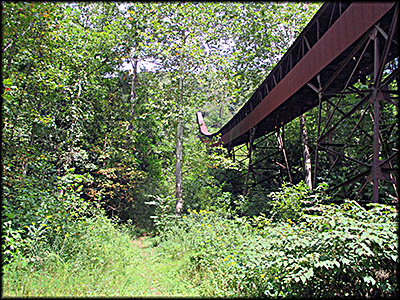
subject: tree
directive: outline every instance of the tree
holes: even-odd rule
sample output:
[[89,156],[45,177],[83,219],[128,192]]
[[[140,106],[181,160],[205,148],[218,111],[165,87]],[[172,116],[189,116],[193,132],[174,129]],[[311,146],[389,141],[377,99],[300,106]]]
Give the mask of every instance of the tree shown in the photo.
[[308,138],[307,131],[305,125],[306,121],[305,114],[304,114],[300,116],[300,131],[301,141],[303,153],[304,173],[305,177],[305,181],[309,188],[311,189],[313,188],[312,183],[312,170],[310,152],[308,143]]
[[[81,176],[88,178],[79,194],[89,201],[99,199],[110,215],[118,215],[124,219],[132,218],[138,223],[147,218],[150,213],[145,204],[150,194],[175,195],[177,199],[174,209],[176,213],[182,212],[184,201],[194,206],[194,199],[208,199],[221,192],[209,167],[215,163],[199,153],[205,146],[198,143],[194,112],[203,107],[212,115],[211,108],[216,108],[215,119],[219,127],[237,110],[274,63],[270,56],[273,46],[285,40],[273,36],[290,27],[286,21],[297,12],[303,17],[303,3],[296,9],[287,11],[288,17],[277,21],[278,9],[290,7],[282,4],[202,3],[137,3],[131,4],[97,3],[20,3],[6,2],[3,11],[4,42],[3,49],[3,136],[2,143],[6,207],[11,208],[20,207],[23,212],[32,211],[38,215],[43,201],[34,195],[43,192],[60,197],[63,192],[57,189],[66,176]],[[33,220],[29,214],[21,213],[19,224]],[[127,63],[132,65],[131,73],[124,67]],[[273,29],[281,23],[286,25],[283,29]],[[150,69],[145,63],[152,63],[155,67]]]
[[210,24],[214,7],[209,4],[193,3],[186,4],[181,3],[177,4],[154,4],[150,7],[156,16],[147,28],[146,36],[151,37],[146,43],[149,51],[147,58],[159,63],[159,69],[166,73],[166,81],[163,89],[169,88],[163,100],[163,104],[168,108],[174,117],[174,126],[176,126],[175,159],[175,181],[176,213],[180,214],[183,208],[182,177],[183,162],[184,124],[192,116],[187,112],[193,110],[193,104],[201,105],[204,99],[198,98],[194,100],[193,96],[198,95],[200,87],[198,81],[208,71],[207,64],[210,60],[205,48],[205,44],[212,45],[216,39],[216,34],[210,32]]

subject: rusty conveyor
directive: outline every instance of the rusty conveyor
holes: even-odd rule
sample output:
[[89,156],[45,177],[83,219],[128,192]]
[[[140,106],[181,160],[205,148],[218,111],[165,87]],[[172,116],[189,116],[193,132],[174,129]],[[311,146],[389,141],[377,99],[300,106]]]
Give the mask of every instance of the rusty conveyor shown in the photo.
[[[394,9],[395,2],[326,2],[315,15],[275,67],[243,107],[221,128],[213,134],[209,133],[201,112],[197,112],[197,119],[202,139],[210,139],[217,136],[217,143],[229,148],[248,142],[250,138],[250,130],[255,130],[255,138],[262,136],[289,122],[319,104],[318,91],[323,87],[324,96],[323,101],[342,89],[353,68],[350,64],[342,69],[339,74],[335,74],[342,62],[348,58],[358,45],[360,40],[365,38],[366,34],[379,22],[379,31],[388,32]],[[373,72],[370,67],[373,54],[366,54],[360,64],[362,66],[357,76],[353,76],[350,84],[362,79]],[[392,59],[398,55],[397,46],[389,49],[388,60]],[[330,82],[333,76],[335,81]]]

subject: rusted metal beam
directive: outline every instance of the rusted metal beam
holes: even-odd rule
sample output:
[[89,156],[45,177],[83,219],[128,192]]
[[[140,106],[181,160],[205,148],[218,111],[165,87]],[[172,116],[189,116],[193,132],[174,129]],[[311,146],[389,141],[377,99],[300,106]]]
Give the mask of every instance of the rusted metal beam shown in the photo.
[[354,59],[354,55],[359,51],[364,44],[365,44],[364,48],[355,67],[352,69],[356,69],[360,61],[368,46],[371,39],[370,39],[369,35],[365,34],[358,44],[347,57],[342,63],[341,65],[330,78],[327,83],[325,83],[321,91],[323,94],[332,83],[348,64],[350,61]]
[[316,143],[315,148],[316,146],[315,153],[314,165],[313,182],[312,187],[315,188],[316,188],[317,173],[318,163],[318,158],[319,160],[318,153],[319,141],[321,132],[320,131],[321,127],[321,123],[322,111],[321,112],[322,104],[322,95],[319,91],[318,95],[319,101],[318,111],[317,136]]
[[[386,40],[382,55],[381,56],[379,52],[376,55],[380,56],[378,62],[374,62],[375,64],[378,63],[378,68],[376,72],[376,74],[374,78],[374,86],[376,89],[380,85],[382,76],[383,76],[383,70],[385,66],[390,46],[392,42],[394,35],[395,29],[397,28],[398,10],[398,3],[396,3],[395,10],[390,27],[390,31],[388,39]],[[375,53],[376,53],[377,49],[378,45],[375,45]],[[378,44],[379,39],[375,37],[375,40]]]
[[202,113],[199,110],[196,114],[200,133],[205,136],[211,136],[205,123],[203,117]]
[[222,141],[226,144],[245,134],[252,128],[266,117],[320,72],[325,67],[361,36],[371,27],[387,12],[393,7],[394,3],[389,3],[385,2],[379,3],[372,2],[368,3],[360,3],[356,2],[351,4],[338,19],[319,40],[289,72],[251,112],[229,131],[222,136]]
[[380,82],[381,74],[380,72],[384,69],[381,69],[382,64],[385,62],[381,60],[379,49],[379,39],[375,36],[374,43],[374,85],[375,89],[373,93],[372,99],[374,107],[373,133],[373,154],[372,169],[373,191],[373,201],[377,203],[379,200],[379,180],[381,176],[381,172],[379,162],[380,147],[379,138],[379,124],[380,112],[379,101],[384,97],[381,97],[382,93],[378,89],[379,84]]
[[320,147],[326,150],[326,151],[331,153],[349,160],[355,162],[360,165],[365,165],[363,166],[369,167],[370,165],[359,160],[345,155],[343,153],[339,152],[327,147],[320,145]]
[[249,160],[248,163],[248,167],[246,179],[245,184],[245,190],[244,195],[247,195],[248,191],[248,187],[249,177],[251,169],[251,161],[252,157],[253,143],[255,135],[255,132],[256,128],[253,128],[250,133],[249,147],[248,152],[248,156]]
[[[398,52],[394,49],[398,12],[398,4],[385,2],[356,3],[335,3],[325,4],[291,47],[248,101],[233,118],[216,133],[210,135],[200,112],[197,117],[201,135],[206,139],[216,138],[220,134],[219,140],[215,144],[226,146],[231,154],[238,145],[248,145],[248,157],[241,161],[242,166],[248,158],[247,171],[242,176],[246,176],[245,194],[251,185],[250,175],[256,185],[258,178],[254,172],[260,163],[266,161],[264,169],[276,164],[282,170],[274,176],[282,176],[288,170],[291,179],[288,156],[284,153],[285,162],[274,158],[268,153],[270,140],[266,137],[296,117],[318,105],[318,129],[315,147],[315,159],[313,185],[317,183],[317,172],[325,163],[325,155],[318,156],[318,151],[323,150],[335,155],[328,156],[330,168],[326,176],[339,171],[338,165],[355,168],[345,177],[349,179],[333,188],[343,188],[359,180],[361,185],[357,190],[346,189],[352,195],[363,196],[367,183],[372,181],[373,197],[374,201],[379,202],[379,182],[387,181],[393,183],[398,199],[397,182],[392,172],[398,164],[378,158],[393,157],[392,137],[389,142],[385,140],[395,128],[379,123],[380,114],[386,112],[386,105],[398,106],[398,90],[393,89],[388,84],[398,79]],[[351,155],[347,150],[356,131],[366,137],[361,142],[368,138],[373,141],[373,145],[369,144],[354,145],[360,155]],[[344,122],[352,126],[351,133],[336,140]],[[372,107],[372,127],[366,128],[364,114]],[[359,95],[360,100],[350,101],[345,95]],[[328,117],[323,127],[321,116],[324,111]],[[373,80],[367,89],[364,84],[370,81],[371,75]],[[339,96],[336,103],[328,98]],[[257,148],[257,162],[252,159]],[[267,143],[260,144],[261,139],[267,139]],[[258,149],[263,149],[261,158],[258,153]],[[325,101],[333,106],[322,106]],[[282,145],[281,139],[277,142]]]
[[323,142],[327,135],[328,135],[336,128],[346,119],[356,112],[358,110],[369,100],[370,100],[370,95],[368,95],[365,97],[360,101],[348,112],[326,132],[321,135],[318,139],[318,142]]
[[[340,155],[346,158],[351,160],[351,158],[349,158],[343,155],[341,152],[343,152],[347,144],[350,140],[354,134],[357,128],[359,128],[361,122],[364,118],[368,110],[366,108],[365,110],[361,115],[358,121],[350,133],[347,137],[344,144],[340,150],[341,151],[334,154]],[[331,166],[328,172],[328,175],[334,167],[338,160],[339,156],[338,155]],[[354,161],[360,164],[364,164],[358,160],[353,159],[353,161]],[[333,152],[337,152],[335,151],[329,148],[329,151]]]

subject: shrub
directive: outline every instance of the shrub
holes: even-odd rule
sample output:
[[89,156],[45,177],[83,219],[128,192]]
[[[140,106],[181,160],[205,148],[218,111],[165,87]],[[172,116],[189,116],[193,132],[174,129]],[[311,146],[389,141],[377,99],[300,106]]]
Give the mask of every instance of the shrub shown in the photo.
[[[8,263],[12,261],[16,255],[24,256],[29,260],[39,260],[48,253],[52,251],[65,251],[65,243],[66,237],[76,234],[76,225],[86,217],[99,214],[100,210],[95,204],[83,200],[81,196],[84,183],[91,180],[90,175],[75,174],[73,169],[69,169],[64,176],[55,178],[55,182],[46,187],[37,183],[35,177],[27,178],[25,183],[7,190],[6,197],[3,206],[3,222],[2,226],[3,236],[2,250],[5,255],[3,257],[3,263]],[[55,188],[51,188],[54,184]]]
[[[250,218],[237,218],[230,220],[216,213],[207,211],[192,211],[187,215],[166,226],[160,237],[162,246],[174,256],[190,253],[190,263],[189,268],[192,272],[207,271],[208,279],[216,284],[215,295],[222,296],[278,296],[301,297],[370,296],[394,296],[397,290],[396,268],[398,264],[397,247],[397,213],[394,208],[380,204],[370,205],[369,209],[365,209],[353,201],[348,200],[342,205],[333,204],[329,205],[315,201],[314,205],[297,210],[289,210],[292,214],[285,215],[281,218],[258,216]],[[293,221],[290,216],[297,217]]]
[[321,184],[313,191],[308,187],[304,181],[302,181],[296,185],[288,183],[283,184],[279,191],[270,193],[268,197],[271,197],[271,216],[276,220],[280,220],[285,221],[289,219],[296,221],[299,219],[303,212],[303,208],[309,207],[318,203],[326,202],[330,199],[325,193],[327,186],[326,184]]

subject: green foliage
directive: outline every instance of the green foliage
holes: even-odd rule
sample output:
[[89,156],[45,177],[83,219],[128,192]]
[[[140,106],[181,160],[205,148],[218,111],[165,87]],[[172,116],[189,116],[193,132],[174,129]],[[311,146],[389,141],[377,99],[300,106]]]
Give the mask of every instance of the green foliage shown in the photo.
[[204,279],[215,282],[217,286],[212,293],[219,296],[264,296],[275,297],[279,296],[294,297],[379,296],[393,296],[398,287],[395,270],[398,263],[397,248],[397,222],[398,216],[396,210],[388,206],[377,204],[367,210],[351,200],[339,205],[328,205],[317,202],[298,213],[296,222],[289,218],[276,220],[261,216],[250,218],[237,218],[229,220],[215,213],[207,211],[192,211],[189,215],[183,216],[180,222],[171,223],[161,235],[162,246],[174,256],[179,256],[189,252],[191,258],[189,268],[192,272],[205,271],[211,275]]
[[[210,160],[200,150],[204,150],[192,126],[195,122],[195,112],[206,102],[214,105],[227,104],[226,112],[232,114],[247,97],[243,92],[243,84],[249,83],[243,73],[235,75],[238,69],[254,69],[254,54],[244,58],[248,47],[248,37],[260,31],[255,25],[274,20],[267,12],[271,10],[268,4],[202,3],[136,3],[125,5],[113,3],[43,3],[4,2],[2,13],[4,43],[2,61],[3,86],[2,119],[4,178],[4,214],[6,221],[13,220],[11,227],[16,231],[35,222],[41,224],[41,216],[52,216],[62,223],[70,215],[52,212],[59,206],[70,210],[72,216],[89,203],[100,201],[109,216],[119,216],[123,221],[130,220],[142,227],[152,228],[152,208],[145,204],[149,194],[165,197],[174,193],[175,130],[178,118],[184,122],[183,173],[184,200],[186,208],[200,209],[217,207],[222,200],[225,211],[229,201],[209,168],[217,159]],[[66,179],[70,168],[75,168],[74,176],[83,176],[88,179],[80,185],[72,187],[67,182],[60,190],[58,177]],[[303,16],[307,7],[311,16],[315,5],[301,5],[292,12],[286,5],[276,5],[274,14],[284,11],[286,17],[297,11]],[[271,33],[251,39],[250,45],[266,44],[275,39]],[[266,59],[266,52],[256,54],[264,57],[265,68],[270,68],[273,62]],[[177,85],[179,78],[184,78],[184,91],[180,92]],[[138,66],[137,70],[126,70],[129,63]],[[229,46],[235,35],[238,47]],[[157,67],[151,68],[143,62],[155,62]],[[233,105],[227,103],[239,97],[240,101]],[[252,78],[251,86],[261,78]],[[77,197],[67,194],[75,190]],[[247,17],[256,12],[257,18]]]
[[22,250],[26,244],[25,239],[23,239],[23,229],[16,229],[12,224],[12,220],[7,220],[9,221],[2,222],[2,262],[7,263],[11,261],[16,256],[22,256]]
[[149,217],[153,219],[155,233],[159,233],[164,231],[166,226],[170,225],[170,224],[175,222],[176,216],[172,214],[175,210],[175,199],[170,196],[163,197],[150,195],[149,197],[154,200],[145,202],[145,204],[154,207],[154,214]]
[[66,264],[73,264],[74,269],[78,270],[94,264],[101,270],[111,260],[114,249],[120,247],[125,240],[121,239],[123,235],[120,230],[115,227],[116,222],[107,218],[100,211],[95,216],[89,217],[82,217],[74,221],[69,221],[56,230],[52,229],[53,224],[38,224],[34,223],[26,227],[25,241],[24,256],[16,256],[6,267],[7,270],[21,264],[28,268],[32,268],[35,270],[45,269],[56,262],[61,261]]
[[[13,260],[15,256],[20,255],[35,260],[49,251],[65,251],[65,237],[77,234],[74,226],[87,216],[102,214],[96,203],[87,203],[81,196],[84,181],[90,180],[80,174],[73,174],[72,168],[66,175],[60,178],[57,183],[58,191],[52,195],[48,193],[38,191],[32,187],[28,190],[30,194],[22,194],[22,197],[16,197],[19,201],[18,213],[13,218],[7,219],[12,215],[6,214],[2,226],[4,243],[2,245],[3,255],[3,262],[7,263]],[[5,204],[10,204],[6,199]]]
[[129,225],[121,226],[102,215],[89,218],[86,218],[75,224],[76,234],[65,237],[65,248],[69,249],[70,256],[65,256],[65,251],[49,252],[37,259],[27,260],[17,256],[13,262],[3,266],[2,281],[2,295],[7,297],[78,297],[103,296],[110,297],[121,296],[125,297],[140,296],[199,296],[203,289],[201,284],[192,282],[194,278],[190,278],[187,273],[182,273],[183,265],[187,262],[187,257],[176,259],[167,259],[158,248],[151,248],[148,241],[143,238],[136,239],[136,228]]
[[311,191],[304,181],[300,181],[296,186],[288,183],[283,183],[283,184],[279,191],[270,193],[269,196],[271,199],[271,217],[276,221],[285,221],[289,219],[296,222],[302,216],[304,208],[312,206],[329,200],[329,196],[325,192],[327,188],[327,184],[320,184],[317,188]]
[[[203,294],[231,296],[301,296],[392,295],[396,285],[393,266],[397,264],[396,213],[387,206],[377,205],[367,210],[352,202],[330,206],[323,186],[311,192],[303,182],[297,185],[286,184],[278,191],[279,182],[274,181],[245,197],[240,196],[244,180],[221,149],[211,151],[198,139],[194,112],[202,108],[212,122],[210,128],[219,129],[239,108],[264,78],[320,5],[315,3],[135,3],[124,5],[116,3],[48,3],[4,2],[2,13],[4,46],[2,60],[2,148],[3,152],[2,251],[7,274],[6,288],[27,296],[29,284],[37,274],[50,279],[55,269],[57,281],[71,274],[87,272],[94,289],[89,289],[82,284],[88,278],[80,275],[63,290],[50,283],[38,290],[57,290],[58,296],[68,291],[77,296],[82,289],[85,295],[109,295],[107,289],[115,278],[131,278],[117,288],[115,295],[130,295],[132,284],[143,277],[129,277],[141,260],[153,263],[131,251],[131,236],[154,228],[158,236],[152,241],[159,246],[154,261],[168,255],[166,269],[178,260],[196,277],[199,272],[208,285]],[[183,121],[183,188],[184,210],[190,213],[181,218],[174,215],[175,163],[176,126]],[[286,125],[286,146],[294,151],[288,154],[292,164],[294,183],[303,178],[297,122]],[[398,111],[388,111],[382,121],[385,128],[392,128]],[[347,154],[366,155],[359,136],[354,135],[356,147]],[[341,171],[326,180],[340,180],[348,167],[338,162]],[[341,133],[344,137],[353,128],[347,124]],[[342,100],[349,106],[356,100],[347,96]],[[127,63],[138,66],[137,70],[127,70]],[[123,222],[134,224],[120,231]],[[310,115],[309,130],[316,124]],[[384,139],[390,135],[387,129],[382,133]],[[176,287],[181,291],[188,287]]]

